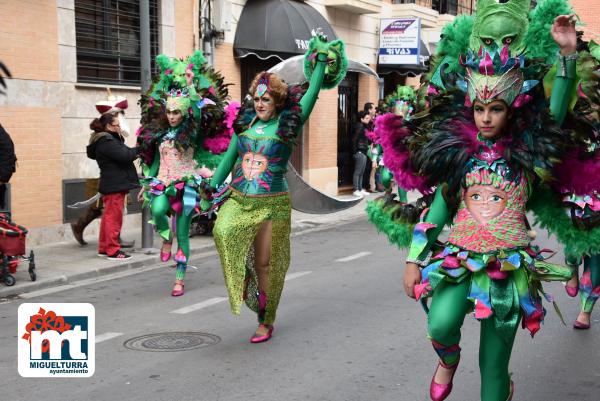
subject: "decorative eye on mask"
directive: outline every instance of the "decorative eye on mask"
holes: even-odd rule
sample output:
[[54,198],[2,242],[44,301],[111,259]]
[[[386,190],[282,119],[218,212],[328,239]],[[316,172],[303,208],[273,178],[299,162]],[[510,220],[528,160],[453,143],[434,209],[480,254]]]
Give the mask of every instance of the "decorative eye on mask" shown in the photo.
[[484,38],[482,37],[481,39],[483,43],[487,46],[491,46],[494,41],[492,38]]
[[513,36],[508,36],[504,38],[503,37],[502,43],[505,45],[509,45],[513,43],[516,37],[516,35],[511,35]]

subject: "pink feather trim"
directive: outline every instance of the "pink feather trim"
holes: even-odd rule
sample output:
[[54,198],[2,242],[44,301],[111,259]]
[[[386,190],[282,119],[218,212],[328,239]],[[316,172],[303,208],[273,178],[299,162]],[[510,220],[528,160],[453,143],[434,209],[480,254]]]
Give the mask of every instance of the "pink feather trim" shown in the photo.
[[600,191],[600,156],[596,155],[596,157],[590,158],[583,160],[578,157],[578,151],[572,151],[566,155],[562,162],[556,168],[557,182],[556,186],[561,190],[565,190],[578,195],[590,194],[594,191]]
[[379,138],[375,131],[366,130],[365,132],[365,136],[370,140],[375,143],[379,143]]
[[224,127],[214,138],[206,138],[204,142],[204,147],[213,154],[219,154],[224,152],[228,146],[234,131],[233,126],[238,111],[240,107],[240,103],[236,102],[232,102],[225,107],[225,116],[223,121]]
[[428,187],[425,182],[424,178],[417,176],[414,172],[410,160],[410,156],[407,148],[400,142],[406,137],[411,134],[410,130],[402,126],[402,118],[397,116],[392,113],[387,113],[376,118],[375,123],[375,130],[376,134],[379,138],[379,142],[383,149],[383,160],[384,164],[393,174],[397,184],[405,190],[417,190],[424,194],[432,192],[432,188]]

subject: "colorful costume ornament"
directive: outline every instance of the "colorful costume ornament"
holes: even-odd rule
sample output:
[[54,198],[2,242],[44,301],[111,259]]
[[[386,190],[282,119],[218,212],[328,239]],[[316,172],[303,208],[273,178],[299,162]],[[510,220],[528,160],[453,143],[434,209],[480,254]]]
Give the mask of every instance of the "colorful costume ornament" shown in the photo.
[[[257,75],[251,86],[251,98],[246,101],[235,122],[235,134],[222,162],[211,180],[212,189],[221,187],[226,177],[232,173],[228,197],[220,209],[213,233],[220,257],[232,312],[239,315],[242,301],[258,314],[259,326],[251,342],[262,342],[270,338],[290,259],[291,206],[287,183],[284,176],[296,139],[315,104],[321,88],[336,85],[345,75],[345,55],[343,42],[337,40],[327,44],[325,37],[318,35],[311,40],[305,59],[306,76],[310,79],[308,90],[304,94],[301,86],[287,86],[276,75],[264,72]],[[223,202],[222,191],[218,191],[215,203]],[[203,210],[209,207],[204,201]]]
[[[369,212],[370,219],[399,247],[410,246],[404,286],[416,298],[432,297],[429,313],[429,331],[446,383],[432,380],[430,394],[433,400],[444,400],[451,391],[453,374],[460,358],[460,330],[465,314],[471,310],[482,323],[480,352],[481,400],[503,401],[512,398],[513,386],[507,370],[518,321],[534,335],[546,314],[540,299],[553,299],[542,291],[541,281],[568,279],[571,269],[545,262],[544,251],[530,244],[530,233],[524,212],[535,202],[535,195],[558,193],[547,184],[560,185],[556,167],[586,141],[577,130],[559,130],[570,103],[569,94],[574,84],[575,57],[559,55],[559,73],[554,76],[549,108],[541,82],[551,66],[538,60],[527,60],[524,55],[511,56],[511,46],[520,51],[518,38],[529,31],[515,26],[509,41],[499,33],[511,28],[500,18],[495,27],[494,13],[506,13],[508,3],[480,0],[477,6],[478,13],[489,22],[479,25],[469,17],[461,17],[443,31],[444,36],[432,68],[419,92],[417,112],[407,123],[392,118],[379,128],[388,131],[390,139],[383,152],[396,163],[387,163],[400,186],[429,195],[414,205],[388,205]],[[474,113],[501,102],[509,108],[506,128],[500,135],[487,139],[474,124]],[[435,242],[444,225],[452,223],[448,239],[443,245]],[[552,40],[550,32],[539,33],[538,42],[549,44]],[[519,9],[528,10],[529,1],[510,0]],[[570,34],[575,35],[574,25],[561,36],[561,49],[567,49],[563,39]],[[486,42],[482,27],[476,31],[473,26],[485,27],[492,40]],[[474,39],[480,40],[474,52],[466,49]],[[425,268],[416,274],[414,262]],[[413,218],[420,212],[423,218],[418,223]],[[539,2],[538,8],[556,1]]]
[[142,125],[137,135],[144,177],[144,205],[149,205],[152,215],[152,221],[164,241],[161,259],[166,262],[171,258],[170,245],[173,239],[168,217],[173,216],[173,230],[176,234],[178,249],[174,257],[177,264],[176,281],[172,296],[183,295],[183,283],[189,257],[189,238],[190,222],[199,202],[198,189],[203,180],[212,175],[211,169],[219,163],[232,135],[232,124],[237,108],[235,104],[226,105],[227,89],[222,77],[208,66],[199,50],[184,61],[160,55],[156,59],[161,72],[146,95],[140,101],[142,109]]

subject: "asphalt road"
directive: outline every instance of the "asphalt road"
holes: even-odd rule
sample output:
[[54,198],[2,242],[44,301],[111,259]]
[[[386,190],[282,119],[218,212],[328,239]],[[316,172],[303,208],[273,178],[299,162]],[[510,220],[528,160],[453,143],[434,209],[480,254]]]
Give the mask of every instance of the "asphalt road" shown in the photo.
[[[169,296],[175,272],[168,267],[149,266],[145,272],[91,280],[67,291],[30,294],[28,299],[16,299],[0,304],[0,400],[179,400],[223,401],[250,400],[403,401],[428,400],[429,381],[436,365],[436,357],[426,336],[426,316],[418,304],[404,296],[401,283],[404,254],[391,246],[364,219],[354,223],[296,236],[292,238],[292,261],[271,342],[253,345],[248,340],[256,326],[255,315],[244,308],[239,318],[230,313],[217,256],[210,252],[191,261],[198,269],[189,269],[185,295],[177,299]],[[545,286],[557,298],[568,325],[564,327],[550,305],[544,326],[533,340],[525,330],[519,330],[511,363],[516,389],[515,400],[535,401],[600,400],[600,312],[596,312],[592,329],[577,333],[570,326],[578,311],[578,301],[566,296],[561,285],[552,283]],[[91,302],[96,309],[96,371],[92,378],[21,378],[17,370],[17,307],[24,302]],[[479,323],[468,316],[463,329],[462,358],[450,400],[479,400],[479,377],[477,359]],[[137,336],[175,332],[208,333],[217,343],[206,347],[178,352],[153,352],[130,350],[123,343]],[[542,239],[538,244],[556,248],[554,243]]]

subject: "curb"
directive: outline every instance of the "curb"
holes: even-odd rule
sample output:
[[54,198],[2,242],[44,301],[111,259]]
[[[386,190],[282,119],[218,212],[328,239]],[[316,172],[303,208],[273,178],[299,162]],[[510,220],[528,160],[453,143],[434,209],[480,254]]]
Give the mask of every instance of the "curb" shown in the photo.
[[[78,281],[100,277],[129,270],[139,269],[143,267],[156,265],[162,263],[157,260],[158,254],[145,254],[141,252],[136,252],[135,260],[124,263],[120,262],[106,266],[67,275],[61,275],[50,278],[34,281],[30,281],[10,287],[6,287],[0,284],[0,301],[8,299],[18,298],[21,294],[50,288],[68,285]],[[357,215],[331,222],[306,224],[301,222],[292,227],[291,233],[291,237],[295,237],[301,235],[324,230],[340,225],[347,224],[362,218],[366,216],[361,215]],[[216,250],[213,241],[208,245],[201,245],[190,250],[190,258],[199,254],[204,253],[209,250]],[[26,270],[26,265],[22,267]]]

